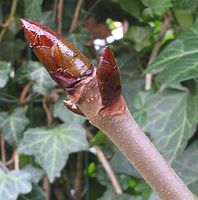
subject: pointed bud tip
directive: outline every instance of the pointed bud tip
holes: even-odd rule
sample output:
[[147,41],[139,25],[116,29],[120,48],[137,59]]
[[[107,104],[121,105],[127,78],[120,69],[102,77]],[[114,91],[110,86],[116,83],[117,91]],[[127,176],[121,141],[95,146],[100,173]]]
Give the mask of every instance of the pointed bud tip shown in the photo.
[[27,19],[21,18],[20,21],[22,26],[24,27],[29,24],[29,21]]
[[101,58],[108,62],[113,66],[117,65],[116,64],[116,62],[113,54],[111,50],[108,46],[105,46],[105,47],[102,53]]
[[110,54],[108,53],[111,53],[111,51],[109,47],[107,46],[105,46],[102,52],[102,57],[105,57]]

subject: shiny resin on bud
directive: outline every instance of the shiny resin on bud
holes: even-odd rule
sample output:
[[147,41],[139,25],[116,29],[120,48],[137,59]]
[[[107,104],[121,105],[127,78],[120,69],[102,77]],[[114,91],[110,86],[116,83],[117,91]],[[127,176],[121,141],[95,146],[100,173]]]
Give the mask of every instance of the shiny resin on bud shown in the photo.
[[101,96],[103,105],[110,105],[116,101],[117,101],[121,94],[120,74],[118,69],[117,64],[113,55],[109,47],[105,47],[105,48],[100,59],[99,64],[97,70],[97,78],[99,89]]
[[79,82],[82,77],[90,75],[93,67],[89,60],[67,40],[60,36],[59,34],[48,28],[35,22],[30,21],[25,19],[21,19],[22,26],[26,36],[33,50],[40,61],[41,61],[52,77],[65,91],[68,91],[68,87],[70,89],[78,82]]
[[82,116],[85,116],[81,110],[73,103],[69,100],[64,100],[63,102],[66,107],[71,111]]

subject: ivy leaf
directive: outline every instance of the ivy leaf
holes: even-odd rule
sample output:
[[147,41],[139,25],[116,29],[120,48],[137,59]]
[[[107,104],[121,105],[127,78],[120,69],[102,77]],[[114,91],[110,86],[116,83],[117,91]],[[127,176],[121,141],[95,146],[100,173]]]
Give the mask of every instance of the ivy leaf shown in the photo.
[[198,189],[198,155],[198,141],[195,141],[181,154],[175,159],[172,165],[175,170],[177,173],[185,183],[191,190],[193,192],[198,192],[197,187]]
[[148,199],[151,194],[153,190],[151,188],[148,184],[149,183],[145,182],[142,178],[141,182],[140,180],[135,187],[135,191],[139,193],[140,193],[143,198],[144,199]]
[[171,162],[174,160],[177,155],[183,151],[186,146],[189,139],[192,136],[196,129],[198,107],[196,98],[190,95],[188,90],[184,91],[172,90],[165,90],[162,92],[158,92],[153,95],[145,101],[148,104],[144,108],[144,112],[141,112],[147,116],[141,117],[145,120],[142,125],[144,130],[152,136],[156,145],[163,155]]
[[28,155],[34,155],[38,162],[46,172],[51,183],[54,179],[60,175],[60,171],[64,166],[70,153],[81,151],[86,149],[88,146],[85,133],[81,126],[75,125],[68,125],[64,124],[53,128],[35,128],[29,129],[24,133],[24,137],[21,142],[18,149],[19,152]]
[[[118,174],[125,174],[136,177],[140,177],[140,175],[138,173],[129,162],[124,156],[121,151],[117,148],[115,146],[115,152],[113,157],[110,161],[111,166],[112,166],[114,172]],[[119,162],[119,167],[117,167],[117,165]]]
[[135,55],[132,53],[125,53],[117,57],[117,61],[119,66],[121,76],[122,84],[122,91],[123,95],[127,101],[128,108],[132,111],[133,111],[132,105],[133,99],[135,95],[141,88],[142,87],[144,87],[144,82],[146,81],[142,78],[136,78],[141,76],[140,70],[136,61]]
[[116,195],[114,190],[110,185],[107,190],[105,192],[102,197],[97,200],[142,200],[142,199],[141,197],[137,197],[127,194]]
[[0,88],[3,88],[6,84],[8,82],[10,70],[11,70],[11,64],[10,62],[0,61]]
[[53,114],[55,118],[59,118],[60,119],[64,122],[68,123],[69,124],[82,124],[85,120],[85,118],[79,115],[72,112],[65,107],[63,103],[64,98],[62,97],[55,103],[54,108],[54,110]]
[[31,175],[31,180],[32,182],[37,184],[43,176],[44,175],[44,171],[31,165],[28,165],[26,166],[21,170],[28,173]]
[[0,59],[3,60],[13,63],[17,58],[19,55],[21,51],[24,47],[24,44],[22,40],[18,38],[12,33],[10,32],[8,30],[4,36],[3,42],[2,40],[1,42]]
[[69,34],[68,35],[67,37],[69,41],[71,41],[74,46],[75,46],[82,52],[84,48],[84,44],[90,39],[89,35],[85,29],[81,28],[80,30],[73,32]]
[[29,174],[25,172],[18,170],[13,170],[7,173],[6,173],[0,169],[0,199],[3,200],[16,200],[19,194],[24,194],[30,192],[32,188],[30,179],[31,179]]
[[128,81],[123,83],[122,86],[123,95],[125,98],[127,102],[128,107],[131,112],[134,112],[134,105],[133,100],[134,102],[135,97],[140,90],[144,87],[145,80],[143,79],[135,79],[133,80],[128,80]]
[[184,9],[182,10],[186,9],[190,9],[189,8],[193,9],[194,7],[194,10],[197,5],[197,0],[177,0],[174,2],[174,6],[179,9]]
[[165,48],[159,55],[153,63],[149,66],[148,65],[147,71],[151,71],[153,68],[153,72],[156,71],[154,72],[160,71],[160,79],[162,82],[162,87],[164,88],[171,84],[191,79],[196,78],[198,77],[198,51],[197,47],[198,45],[198,26],[196,26],[185,32],[177,39]]
[[42,13],[38,20],[36,21],[39,23],[48,27],[53,28],[54,28],[55,22],[53,20],[53,12],[50,10],[43,12]]
[[148,200],[160,200],[159,196],[155,193],[157,192],[152,192],[152,194],[150,196]]
[[18,199],[19,200],[45,200],[45,195],[41,188],[37,185],[35,184],[33,184],[32,187],[32,189],[30,193],[24,195],[20,195]]
[[17,72],[17,80],[18,82],[22,82],[25,80],[31,80],[34,82],[33,87],[33,91],[38,93],[44,95],[48,93],[52,87],[56,85],[56,83],[52,80],[50,76],[43,66],[38,62],[29,61],[20,68]]
[[148,100],[151,96],[152,95],[152,91],[150,90],[146,91],[140,91],[135,97],[133,101],[133,110],[135,110],[135,111],[133,115],[136,121],[137,120],[141,125],[144,124],[147,118],[146,115],[147,117],[147,106]]
[[137,18],[141,17],[140,16],[140,12],[141,8],[142,5],[140,1],[134,0],[111,0],[114,2],[118,4],[119,4],[119,5],[124,11],[133,16]]
[[131,26],[125,36],[126,39],[130,41],[134,44],[134,47],[138,52],[151,45],[151,38],[152,30],[149,26],[141,27],[136,26],[132,26],[132,28]]
[[24,1],[25,11],[25,17],[32,20],[37,21],[40,17],[42,13],[42,6],[41,8],[43,1],[44,0],[31,1],[33,0],[26,0]]
[[22,139],[22,134],[25,128],[29,122],[28,118],[27,118],[23,109],[24,108],[16,108],[12,113],[4,112],[0,112],[0,129],[8,143],[13,146],[17,146],[19,144],[21,137]]
[[143,4],[147,7],[143,12],[143,16],[148,19],[151,19],[156,17],[160,17],[164,16],[165,12],[172,6],[171,1],[172,0],[162,0],[164,1],[158,0],[141,0]]

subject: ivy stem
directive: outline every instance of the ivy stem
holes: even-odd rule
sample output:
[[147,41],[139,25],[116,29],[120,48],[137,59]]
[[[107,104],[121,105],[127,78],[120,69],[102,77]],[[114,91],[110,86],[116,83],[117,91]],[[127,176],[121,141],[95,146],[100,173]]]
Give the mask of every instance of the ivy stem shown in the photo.
[[69,32],[73,32],[76,27],[78,22],[78,18],[80,13],[80,9],[83,2],[83,0],[78,0],[77,6],[76,6],[73,18],[72,24],[71,24]]
[[3,161],[0,161],[0,167],[4,172],[8,173],[9,171],[7,167],[1,162]]
[[[94,146],[96,145],[92,146],[95,148],[96,154],[106,173],[109,178],[109,179],[111,182],[116,194],[123,194],[122,189],[117,179],[115,174],[114,173],[113,168],[112,170],[111,166],[107,160],[103,152],[100,148],[99,146]],[[87,129],[87,136],[90,140],[94,138],[93,137],[92,133],[90,129]]]
[[103,153],[99,147],[95,146],[97,156],[106,172],[111,182],[116,193],[116,194],[120,195],[118,194],[122,194],[122,190],[120,185],[110,165],[105,157],[104,153]]
[[20,166],[20,161],[18,152],[15,150],[13,154],[14,163],[14,167],[17,171],[20,167],[19,164]]
[[75,198],[73,199],[77,200],[81,200],[82,198],[81,199],[82,189],[82,179],[83,163],[83,159],[82,152],[78,152],[77,154],[76,163],[76,174],[74,182],[75,194]]
[[63,6],[63,0],[59,0],[58,5],[57,22],[58,20],[58,33],[61,34],[62,32],[62,20]]
[[50,200],[50,191],[51,187],[50,189],[50,184],[48,179],[46,175],[43,180],[43,188],[45,192],[45,198],[46,200]]
[[0,33],[0,42],[1,42],[6,31],[7,26],[8,27],[14,16],[16,11],[17,3],[18,0],[13,0],[12,2],[11,9],[10,13],[5,23],[4,24],[4,25]]
[[[152,63],[155,59],[156,58],[161,46],[161,41],[163,38],[163,37],[167,30],[170,24],[170,15],[169,12],[166,16],[165,14],[164,20],[161,26],[161,29],[159,34],[158,39],[153,49],[148,62],[148,65]],[[145,82],[145,90],[147,90],[151,89],[152,85],[152,75],[151,73],[147,73],[146,75]]]
[[1,153],[2,163],[5,164],[6,162],[6,157],[5,144],[5,140],[3,135],[1,133]]

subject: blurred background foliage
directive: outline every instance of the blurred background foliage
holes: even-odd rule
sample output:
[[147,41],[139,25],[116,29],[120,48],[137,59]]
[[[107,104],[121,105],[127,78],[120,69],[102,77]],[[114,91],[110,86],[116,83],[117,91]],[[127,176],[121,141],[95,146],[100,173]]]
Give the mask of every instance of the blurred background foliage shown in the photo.
[[[120,152],[102,132],[94,127],[84,118],[77,116],[66,109],[61,101],[67,97],[57,86],[36,58],[24,37],[20,24],[20,18],[25,18],[36,21],[57,31],[73,43],[96,65],[104,46],[108,44],[113,51],[119,65],[122,79],[122,90],[131,112],[151,140],[161,152],[194,194],[198,194],[198,135],[197,131],[198,109],[198,6],[198,0],[47,0],[0,0],[0,130],[1,134],[0,195],[1,200],[27,199],[34,200],[52,199],[63,200],[67,199],[76,200],[150,200],[159,199],[149,186],[133,168]],[[114,181],[106,170],[109,166],[113,175]]]

